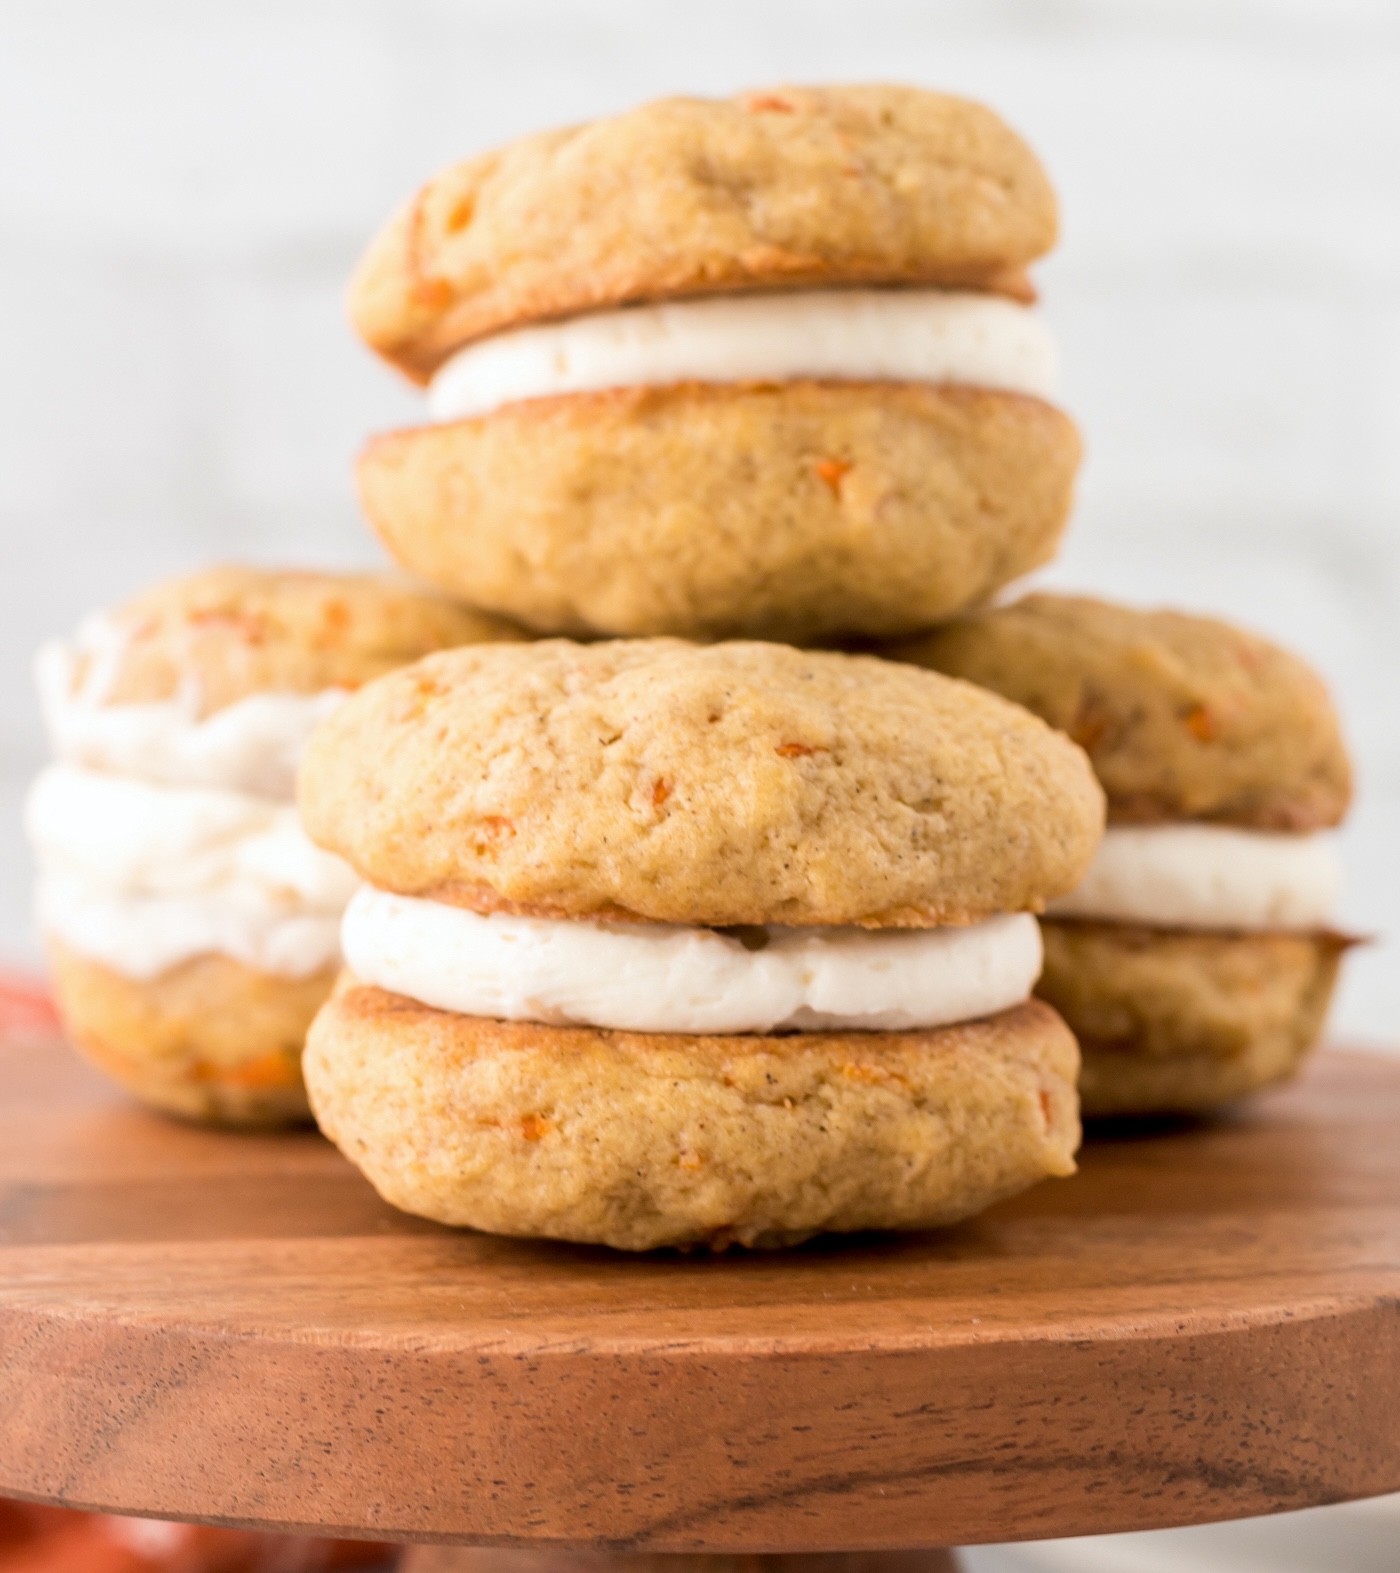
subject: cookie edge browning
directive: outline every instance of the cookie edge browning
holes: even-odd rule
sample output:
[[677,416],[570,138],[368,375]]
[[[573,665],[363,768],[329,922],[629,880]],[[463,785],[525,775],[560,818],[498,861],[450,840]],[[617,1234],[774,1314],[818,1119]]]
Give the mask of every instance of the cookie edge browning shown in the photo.
[[306,1030],[335,983],[336,968],[327,968],[307,978],[293,979],[262,973],[226,956],[211,954],[192,958],[148,980],[130,978],[50,936],[47,942],[54,996],[66,1031],[84,1057],[141,1101],[164,1112],[203,1123],[237,1127],[261,1127],[305,1123],[311,1118],[299,1064]]
[[1041,919],[1046,961],[1035,993],[1055,1007],[1078,1037],[1084,1058],[1080,1092],[1086,1115],[1141,1114],[1199,1111],[1226,1103],[1294,1075],[1320,1036],[1344,952],[1353,941],[1335,932],[1261,933],[1186,931],[1081,919]]
[[[668,98],[579,126],[535,134],[439,171],[378,233],[352,275],[346,305],[355,331],[380,356],[420,383],[461,345],[514,326],[618,305],[720,292],[846,284],[920,284],[987,289],[1028,298],[1024,268],[1054,245],[1058,222],[1054,190],[1033,151],[994,111],[974,101],[915,87],[868,85],[760,90],[725,99]],[[890,221],[892,208],[930,223],[901,174],[920,167],[939,172],[939,190],[922,198],[939,217],[933,233],[863,241],[860,232]],[[619,234],[608,196],[622,179],[650,194],[649,226],[639,235],[635,217]],[[800,195],[811,195],[811,148],[826,147],[821,225],[811,229],[810,200],[794,204],[797,216],[781,213],[786,174]],[[806,158],[789,158],[782,137],[805,120],[813,132]],[[897,116],[918,111],[929,121],[921,130],[893,128]],[[726,170],[743,189],[743,198],[724,198]],[[669,155],[648,168],[652,150],[664,141]],[[758,179],[738,173],[744,159],[758,168]],[[901,162],[890,140],[902,134],[906,150]],[[748,138],[737,159],[727,137]],[[564,216],[540,227],[539,213]],[[880,152],[892,168],[876,169]]]
[[[1109,797],[1109,823],[1151,823],[1187,819],[1297,834],[1336,826],[1344,818],[1352,795],[1352,770],[1336,712],[1322,678],[1287,648],[1224,620],[1162,608],[1136,608],[1093,597],[1038,592],[1005,606],[975,612],[885,649],[884,654],[983,685],[1028,708],[1084,746]],[[1267,666],[1271,690],[1240,697],[1219,679],[1221,651],[1232,653],[1251,679]],[[1134,736],[1151,740],[1146,763],[1132,755]],[[1052,699],[1045,689],[1046,674],[1054,670],[1064,689]],[[1190,663],[1197,648],[1212,659]]]
[[1075,423],[1058,407],[1031,395],[961,385],[796,379],[772,383],[683,383],[518,401],[483,416],[380,434],[362,449],[355,472],[363,511],[392,557],[425,579],[542,635],[778,639],[804,643],[896,638],[968,609],[1053,557],[1072,509],[1082,445]]
[[[437,1011],[346,977],[311,1026],[305,1064],[310,1099],[322,1130],[393,1206],[455,1226],[643,1250],[667,1246],[784,1245],[818,1232],[941,1226],[965,1218],[1045,1177],[1072,1174],[1079,1137],[1075,1040],[1052,1010],[1034,1000],[980,1021],[918,1033],[799,1034],[783,1037],[637,1034],[490,1020]],[[928,1142],[871,1139],[872,1130],[890,1138],[892,1121],[927,1119],[929,1100],[942,1096],[944,1115],[961,1116],[979,1136],[983,1173],[966,1174],[968,1148],[944,1122],[949,1173],[919,1199],[908,1195],[909,1168]],[[829,1197],[831,1177],[871,1163],[876,1179],[840,1200]],[[804,1075],[828,1112],[811,1116],[781,1088]],[[799,1148],[805,1164],[799,1180],[753,1176],[760,1163],[777,1168]],[[829,1134],[842,1105],[861,1114],[838,1137]],[[928,1056],[924,1086],[908,1084],[921,1054]],[[829,1150],[812,1162],[807,1155],[825,1136]],[[952,1090],[948,1084],[981,1072],[981,1080]],[[547,1102],[551,1084],[566,1101]],[[992,1087],[985,1102],[972,1089]],[[605,1154],[605,1137],[621,1144]]]

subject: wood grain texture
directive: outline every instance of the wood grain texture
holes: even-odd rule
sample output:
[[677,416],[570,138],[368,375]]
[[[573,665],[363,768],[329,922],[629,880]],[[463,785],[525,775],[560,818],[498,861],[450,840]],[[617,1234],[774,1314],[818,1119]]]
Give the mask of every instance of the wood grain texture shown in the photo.
[[318,1136],[238,1136],[186,1128],[131,1107],[55,1043],[0,1048],[0,1492],[87,1507],[322,1533],[508,1545],[738,1553],[893,1549],[1152,1527],[1304,1506],[1400,1488],[1400,1062],[1323,1053],[1300,1083],[1227,1121],[1091,1143],[1076,1180],[1048,1183],[966,1225],[933,1236],[823,1242],[787,1254],[640,1257],[452,1232],[392,1212]]
[[938,1549],[898,1552],[817,1553],[789,1555],[615,1553],[561,1549],[525,1550],[506,1548],[472,1548],[440,1545],[410,1548],[396,1573],[958,1573],[958,1564],[950,1551]]

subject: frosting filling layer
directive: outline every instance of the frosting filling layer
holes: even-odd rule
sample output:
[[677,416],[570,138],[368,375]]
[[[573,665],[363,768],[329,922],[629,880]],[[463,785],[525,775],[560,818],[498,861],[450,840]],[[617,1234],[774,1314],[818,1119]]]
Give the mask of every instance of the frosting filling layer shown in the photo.
[[297,763],[312,729],[347,696],[343,689],[329,689],[316,694],[266,693],[250,695],[204,718],[197,686],[188,683],[175,698],[160,702],[111,704],[108,699],[124,643],[123,630],[105,619],[95,618],[85,623],[72,643],[52,641],[39,650],[35,670],[42,711],[54,751],[62,761],[175,784],[223,788],[273,798],[292,798]]
[[128,978],[144,982],[200,955],[226,955],[257,971],[277,977],[303,978],[338,964],[340,912],[300,911],[252,882],[194,896],[142,896],[109,891],[64,874],[41,875],[36,888],[36,913],[43,932]]
[[1145,826],[1110,826],[1083,881],[1072,893],[1049,904],[1048,914],[1198,929],[1263,931],[1312,930],[1328,925],[1340,890],[1340,867],[1330,838],[1323,835],[1284,834],[1197,823],[1176,823]]
[[917,289],[848,289],[722,296],[621,308],[517,329],[466,346],[442,365],[431,382],[426,400],[432,420],[443,422],[479,416],[516,400],[690,381],[715,383],[813,378],[962,384],[1050,398],[1057,380],[1057,354],[1049,329],[1032,309],[986,293]]
[[341,944],[347,965],[359,980],[445,1011],[483,1017],[661,1033],[714,1034],[809,1030],[914,1030],[974,1019],[1014,1006],[1028,997],[1041,968],[1039,927],[1029,914],[1003,915],[966,928],[882,931],[773,927],[737,935],[704,928],[489,915],[363,886],[345,913]]
[[38,915],[43,930],[132,978],[149,978],[182,961],[214,950],[277,976],[303,976],[336,962],[339,917],[358,882],[344,862],[314,846],[302,831],[295,807],[237,792],[153,784],[69,765],[53,765],[37,776],[26,803],[26,826],[39,864]]

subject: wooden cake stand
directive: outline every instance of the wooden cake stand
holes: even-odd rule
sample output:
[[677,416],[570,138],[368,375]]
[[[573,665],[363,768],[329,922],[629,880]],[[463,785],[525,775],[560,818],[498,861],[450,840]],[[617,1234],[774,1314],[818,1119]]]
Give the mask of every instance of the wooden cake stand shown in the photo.
[[800,1552],[802,1566],[938,1567],[936,1546],[1178,1525],[1338,1501],[1400,1488],[1400,1061],[1323,1053],[1301,1083],[1226,1121],[1094,1140],[1075,1180],[1047,1183],[959,1228],[927,1236],[818,1242],[788,1254],[630,1256],[448,1231],[395,1212],[317,1135],[251,1137],[200,1131],[138,1111],[54,1041],[0,1045],[0,1493],[86,1508],[334,1535],[476,1545],[411,1553],[416,1569],[698,1562],[618,1553],[707,1553],[705,1564]]

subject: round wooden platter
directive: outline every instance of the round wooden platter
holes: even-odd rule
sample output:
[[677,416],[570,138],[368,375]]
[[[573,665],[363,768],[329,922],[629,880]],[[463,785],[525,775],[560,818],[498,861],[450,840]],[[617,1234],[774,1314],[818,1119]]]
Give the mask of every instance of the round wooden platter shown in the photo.
[[962,1227],[932,1235],[819,1242],[789,1253],[641,1257],[453,1232],[395,1213],[316,1135],[246,1137],[185,1127],[136,1110],[55,1042],[0,1045],[0,1493],[132,1513],[403,1540],[723,1553],[884,1550],[1184,1524],[1369,1495],[1400,1487],[1400,1061],[1324,1052],[1301,1082],[1228,1120],[1091,1141],[1076,1179],[1048,1183]]

